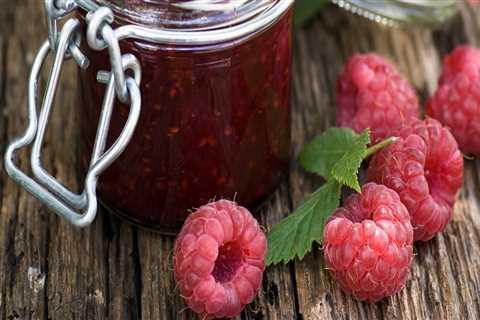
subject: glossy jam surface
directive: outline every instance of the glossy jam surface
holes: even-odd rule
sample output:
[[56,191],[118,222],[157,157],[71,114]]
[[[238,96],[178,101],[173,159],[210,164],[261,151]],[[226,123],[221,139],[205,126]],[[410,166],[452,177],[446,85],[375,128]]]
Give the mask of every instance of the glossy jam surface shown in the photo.
[[[291,11],[287,13],[268,29],[243,42],[230,46],[221,45],[198,48],[163,46],[146,42],[132,41],[122,42],[122,52],[132,52],[141,62],[143,73],[141,86],[142,100],[142,111],[134,136],[125,151],[99,179],[99,192],[102,202],[136,222],[166,231],[174,231],[180,226],[192,208],[198,207],[213,199],[234,198],[242,205],[252,205],[273,191],[288,168],[290,133]],[[91,59],[91,67],[80,74],[82,114],[82,136],[85,143],[84,162],[88,163],[95,136],[105,86],[95,82],[96,71],[110,69],[106,52],[85,51]],[[129,110],[127,106],[117,103],[114,108],[108,140],[110,145],[121,131]]]

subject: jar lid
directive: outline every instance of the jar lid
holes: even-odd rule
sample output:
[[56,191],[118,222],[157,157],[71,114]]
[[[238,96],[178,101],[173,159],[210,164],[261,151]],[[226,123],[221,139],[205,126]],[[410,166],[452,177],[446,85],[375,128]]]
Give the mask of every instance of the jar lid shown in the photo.
[[[246,40],[269,27],[292,7],[295,0],[169,0],[70,0],[75,2],[77,6],[87,12],[91,12],[105,6],[112,10],[120,26],[114,30],[116,38],[120,40],[129,38],[149,41],[154,43],[180,45],[208,45],[222,43],[227,46]],[[225,5],[220,7],[212,5]]]
[[380,1],[374,0],[332,0],[332,2],[347,10],[377,22],[389,25],[393,25],[403,23],[423,25],[435,25],[443,22],[457,12],[458,8],[458,0],[384,0]]
[[169,28],[181,30],[207,30],[221,28],[227,26],[232,26],[250,19],[275,5],[280,0],[95,0],[96,3],[110,7],[120,18],[129,22],[154,27]]

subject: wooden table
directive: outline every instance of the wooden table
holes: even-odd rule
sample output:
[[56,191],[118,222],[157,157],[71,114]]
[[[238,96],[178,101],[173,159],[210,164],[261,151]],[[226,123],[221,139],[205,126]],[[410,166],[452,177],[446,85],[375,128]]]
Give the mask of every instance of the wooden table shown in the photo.
[[[176,290],[170,266],[173,239],[133,227],[101,211],[93,226],[79,231],[46,209],[9,179],[0,163],[0,291],[0,319],[165,319],[190,319],[194,316],[187,310]],[[267,269],[258,298],[243,313],[242,318],[251,319],[480,319],[480,258],[479,161],[467,161],[464,187],[456,207],[453,221],[445,232],[427,243],[416,244],[412,272],[405,289],[393,297],[376,304],[361,303],[342,293],[325,269],[322,253],[318,248],[303,261]],[[384,29],[363,19],[346,13],[329,5],[313,23],[303,30],[297,31],[295,42],[292,163],[288,181],[282,185],[260,215],[261,222],[269,227],[291,211],[320,182],[301,170],[294,159],[306,141],[334,123],[334,96],[335,78],[346,58],[354,52],[375,51],[391,59],[411,81],[423,100],[435,89],[442,56],[458,44],[467,42],[478,45],[480,40],[480,14],[462,6],[461,14],[437,31],[421,30]],[[24,130],[26,122],[26,88],[27,74],[35,52],[47,35],[40,0],[0,0],[0,153],[4,153],[7,141]],[[73,110],[76,86],[75,67],[69,63],[57,98],[59,103],[54,112],[46,138],[43,159],[50,171],[71,186],[78,187],[81,178],[72,169],[78,167],[76,114]],[[22,164],[27,165],[27,153],[21,155]]]

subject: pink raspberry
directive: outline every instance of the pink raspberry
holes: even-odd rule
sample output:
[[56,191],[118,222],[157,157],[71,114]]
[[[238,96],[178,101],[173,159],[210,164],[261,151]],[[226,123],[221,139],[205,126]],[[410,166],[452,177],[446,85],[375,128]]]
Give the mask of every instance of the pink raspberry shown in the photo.
[[480,157],[480,50],[469,46],[460,46],[454,50],[451,54],[446,56],[443,63],[443,69],[438,88],[434,95],[428,101],[426,111],[428,115],[438,120],[444,125],[450,128],[458,143],[463,152],[475,155]]
[[419,106],[417,97],[414,90],[409,84],[391,64],[380,56],[372,53],[368,54],[354,54],[347,62],[342,72],[337,78],[336,93],[337,107],[338,105],[336,120],[337,126],[348,127],[359,133],[365,129],[370,127],[373,144],[393,135],[402,125],[410,123],[412,118],[419,118]]
[[401,130],[399,134],[399,140],[376,154],[371,161],[367,174],[369,180],[382,184],[398,192],[400,198],[409,211],[414,229],[414,239],[426,241],[445,229],[451,219],[456,196],[463,183],[463,158],[458,148],[456,141],[448,129],[444,127],[436,120],[430,118],[423,121],[418,121],[414,124]]
[[413,232],[409,214],[396,192],[384,186],[373,183],[368,183],[362,187],[362,194],[352,194],[345,202],[345,206],[336,210],[327,222],[324,233],[324,250],[327,267],[346,292],[354,295],[359,299],[374,302],[398,292],[405,284],[412,259],[413,243]]
[[191,309],[206,318],[237,317],[246,305],[252,302],[261,284],[265,265],[264,261],[267,248],[267,243],[265,235],[256,220],[249,211],[233,202],[225,200],[222,200],[205,205],[189,216],[176,239],[174,249],[174,274],[182,295]]

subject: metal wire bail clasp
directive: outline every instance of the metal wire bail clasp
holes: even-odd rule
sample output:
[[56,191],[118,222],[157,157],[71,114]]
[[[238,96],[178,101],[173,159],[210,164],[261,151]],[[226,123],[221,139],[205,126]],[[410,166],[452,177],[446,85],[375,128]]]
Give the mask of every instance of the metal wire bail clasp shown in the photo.
[[[73,18],[66,21],[60,33],[56,34],[56,21],[54,31],[43,45],[37,54],[33,63],[28,84],[28,114],[29,124],[24,134],[9,145],[5,155],[5,167],[7,172],[15,181],[59,215],[63,217],[76,226],[83,227],[91,224],[95,218],[98,204],[96,194],[96,187],[99,175],[124,151],[132,136],[140,115],[141,97],[139,87],[141,79],[141,69],[138,60],[131,54],[121,54],[117,39],[109,24],[114,19],[110,9],[101,7],[88,15],[88,45],[95,50],[102,50],[108,47],[113,72],[99,71],[99,82],[107,84],[89,169],[87,173],[83,192],[77,195],[66,188],[42,167],[40,155],[43,140],[64,60],[72,56],[82,69],[88,67],[88,60],[78,48],[80,37],[79,30],[80,20]],[[130,106],[130,111],[122,132],[110,148],[105,151],[109,125],[116,97]],[[54,60],[40,110],[37,116],[37,93],[39,76],[45,61],[51,51],[54,55]],[[15,165],[16,151],[33,143],[30,159],[34,178],[30,177]],[[48,16],[50,16],[48,5],[54,0],[46,0]],[[132,71],[133,78],[124,73],[128,69]],[[68,5],[72,0],[59,0]],[[65,15],[69,10],[63,10]]]

